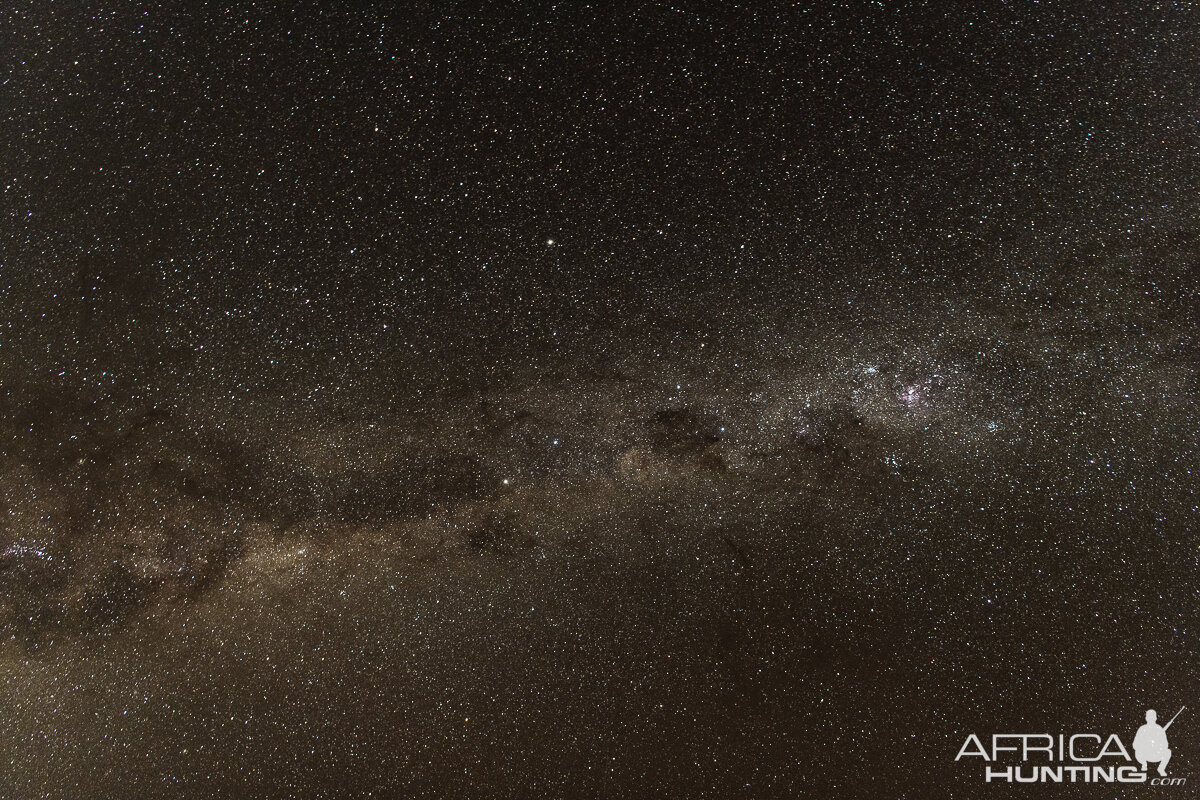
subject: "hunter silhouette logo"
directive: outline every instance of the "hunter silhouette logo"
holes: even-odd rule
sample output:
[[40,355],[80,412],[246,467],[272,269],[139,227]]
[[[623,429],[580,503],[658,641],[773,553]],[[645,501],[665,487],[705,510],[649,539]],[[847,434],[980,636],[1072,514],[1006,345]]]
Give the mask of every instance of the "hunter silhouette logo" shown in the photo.
[[1146,723],[1139,728],[1133,741],[1134,755],[1141,766],[1143,772],[1147,772],[1147,762],[1158,762],[1158,773],[1161,777],[1166,775],[1166,768],[1173,752],[1168,747],[1166,731],[1185,708],[1181,707],[1180,711],[1164,726],[1159,726],[1156,721],[1157,717],[1156,711],[1152,709],[1146,711]]
[[[989,749],[978,735],[971,733],[961,746],[955,761],[973,757],[984,759],[984,781],[1028,783],[1148,783],[1155,786],[1178,786],[1186,784],[1186,777],[1167,777],[1167,767],[1173,755],[1168,745],[1167,730],[1187,707],[1183,707],[1164,725],[1158,725],[1156,710],[1145,711],[1145,723],[1137,731],[1132,743],[1132,756],[1119,735],[1112,733],[1106,737],[1096,733],[1057,734],[1041,733],[992,733]],[[1149,778],[1149,765],[1157,763],[1157,777]]]

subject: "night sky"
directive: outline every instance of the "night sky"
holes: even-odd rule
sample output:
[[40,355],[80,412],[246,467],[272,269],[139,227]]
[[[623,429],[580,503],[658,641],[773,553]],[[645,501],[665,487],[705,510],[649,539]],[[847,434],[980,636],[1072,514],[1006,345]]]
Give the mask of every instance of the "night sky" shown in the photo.
[[[953,759],[968,732],[1118,732],[1128,744],[1146,709],[1190,708],[1171,729],[1172,773],[1200,782],[1200,451],[1200,8],[1189,2],[495,3],[250,3],[0,0],[0,796],[7,798],[996,798],[1013,792]],[[1125,797],[1120,786],[1029,788],[1027,796]]]

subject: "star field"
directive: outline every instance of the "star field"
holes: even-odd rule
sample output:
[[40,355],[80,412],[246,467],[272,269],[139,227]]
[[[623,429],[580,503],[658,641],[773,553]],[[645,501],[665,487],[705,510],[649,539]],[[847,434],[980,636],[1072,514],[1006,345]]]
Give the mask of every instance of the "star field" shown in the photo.
[[[1188,4],[868,3],[387,5],[147,3],[10,3],[0,9],[0,682],[0,786],[16,798],[196,797],[993,797],[999,790],[952,760],[967,732],[1113,730],[1131,738],[1145,710],[1189,703],[1199,658],[1197,235],[1200,199],[1196,9]],[[1198,728],[1184,716],[1171,731],[1173,775],[1197,764]],[[1054,791],[1087,798],[1109,788],[1079,784]]]

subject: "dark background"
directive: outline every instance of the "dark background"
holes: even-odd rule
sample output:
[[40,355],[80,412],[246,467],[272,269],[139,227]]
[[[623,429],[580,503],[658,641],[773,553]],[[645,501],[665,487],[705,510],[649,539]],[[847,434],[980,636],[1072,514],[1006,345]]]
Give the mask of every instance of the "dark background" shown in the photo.
[[[0,783],[9,797],[637,797],[991,797],[1006,791],[953,759],[968,732],[1118,732],[1128,744],[1149,706],[1164,720],[1195,697],[1197,597],[1197,236],[1200,225],[1200,14],[1180,3],[258,4],[38,2],[0,4],[0,677]],[[1189,709],[1171,729],[1173,776],[1189,775],[1200,728]]]

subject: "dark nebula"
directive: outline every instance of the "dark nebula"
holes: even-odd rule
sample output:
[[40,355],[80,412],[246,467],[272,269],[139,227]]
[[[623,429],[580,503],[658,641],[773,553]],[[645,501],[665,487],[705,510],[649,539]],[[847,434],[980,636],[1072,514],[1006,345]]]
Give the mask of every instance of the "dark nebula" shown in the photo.
[[[4,798],[997,797],[1013,791],[954,758],[967,734],[1117,732],[1128,744],[1147,709],[1195,708],[1171,727],[1171,774],[1199,781],[1200,500],[1200,362],[1200,11],[1186,3],[473,4],[30,2],[0,8],[0,744]],[[1071,797],[1112,796],[1122,785],[1029,788]]]

